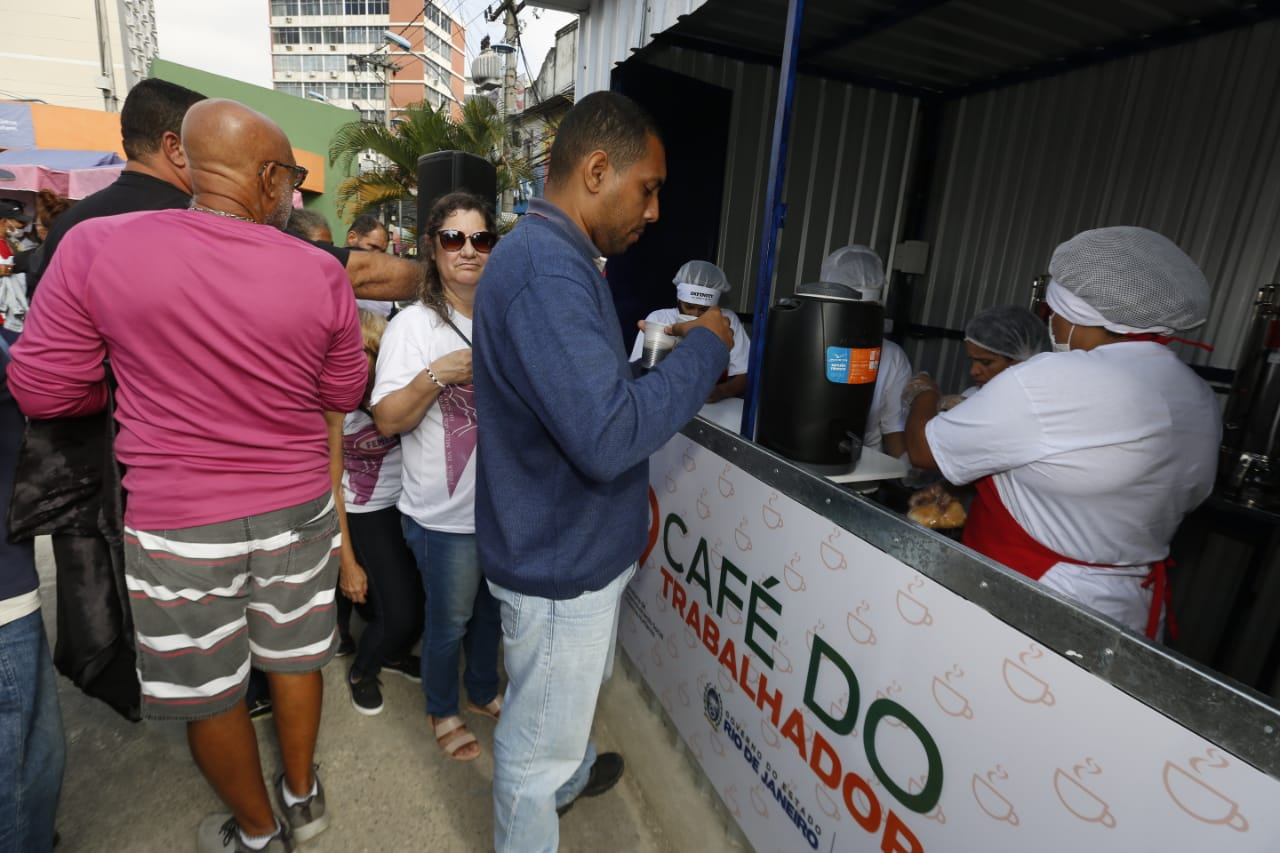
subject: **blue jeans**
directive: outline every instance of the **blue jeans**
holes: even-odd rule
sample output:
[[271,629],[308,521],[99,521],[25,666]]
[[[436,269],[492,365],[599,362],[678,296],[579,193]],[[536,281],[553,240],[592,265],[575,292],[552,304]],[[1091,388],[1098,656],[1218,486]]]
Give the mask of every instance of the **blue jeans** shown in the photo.
[[426,529],[406,517],[403,522],[405,540],[416,560],[426,594],[422,663],[422,673],[427,712],[437,719],[457,715],[459,702],[458,671],[460,651],[465,651],[466,662],[463,678],[469,700],[476,705],[486,705],[498,695],[497,655],[501,628],[498,606],[483,580],[479,568],[474,534],[449,533]]
[[47,851],[52,848],[56,810],[62,783],[65,752],[63,727],[56,689],[56,680],[40,610],[0,627],[0,850]]
[[589,735],[600,688],[612,671],[621,596],[635,569],[633,565],[604,588],[567,600],[555,600],[520,594],[489,583],[489,587],[501,605],[502,628],[508,683],[503,711],[495,733],[494,811],[496,853],[551,853],[558,848],[559,829],[556,808],[574,800],[585,786],[597,754]]

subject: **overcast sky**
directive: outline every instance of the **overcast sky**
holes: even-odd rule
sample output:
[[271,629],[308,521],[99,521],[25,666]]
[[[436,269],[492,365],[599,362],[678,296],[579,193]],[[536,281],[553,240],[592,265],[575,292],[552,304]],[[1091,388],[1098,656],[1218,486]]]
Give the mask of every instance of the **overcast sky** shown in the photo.
[[[223,0],[198,4],[198,14],[192,14],[193,4],[188,0],[155,0],[160,58],[269,88],[272,84],[269,27],[269,0]],[[536,76],[546,53],[553,44],[555,32],[574,18],[569,14],[538,9],[528,6],[519,15],[529,72]],[[442,6],[461,19],[467,34],[466,75],[470,75],[470,63],[478,51],[481,38],[488,33],[496,42],[502,39],[504,31],[501,21],[491,25],[483,19],[485,7],[496,4],[496,0],[440,0]],[[516,68],[527,77],[523,60]]]

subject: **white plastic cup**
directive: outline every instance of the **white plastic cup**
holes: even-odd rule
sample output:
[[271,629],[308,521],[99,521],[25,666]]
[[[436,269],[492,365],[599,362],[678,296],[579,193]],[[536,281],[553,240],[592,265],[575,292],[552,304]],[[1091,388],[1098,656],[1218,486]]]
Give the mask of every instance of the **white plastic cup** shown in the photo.
[[677,341],[676,337],[665,333],[666,324],[658,321],[648,321],[645,326],[641,360],[641,366],[647,369],[655,366],[670,353]]

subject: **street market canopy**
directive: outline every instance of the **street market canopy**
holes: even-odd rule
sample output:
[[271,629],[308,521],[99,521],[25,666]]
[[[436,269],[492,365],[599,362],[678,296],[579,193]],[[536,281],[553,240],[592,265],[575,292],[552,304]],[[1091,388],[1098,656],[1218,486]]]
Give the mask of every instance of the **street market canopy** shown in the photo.
[[[1164,0],[1160,3],[1127,0],[806,0],[800,33],[798,72],[921,97],[960,97],[1059,74],[1085,66],[1171,45],[1280,16],[1280,0]],[[656,45],[670,45],[746,61],[777,65],[782,55],[788,0],[710,0],[653,38]]]

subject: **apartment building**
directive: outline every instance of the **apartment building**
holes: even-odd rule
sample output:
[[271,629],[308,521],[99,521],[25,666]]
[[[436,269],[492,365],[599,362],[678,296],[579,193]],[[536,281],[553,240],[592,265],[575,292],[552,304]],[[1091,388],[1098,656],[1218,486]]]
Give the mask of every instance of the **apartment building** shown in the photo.
[[418,0],[267,0],[270,5],[273,87],[278,91],[356,110],[368,121],[389,122],[408,105],[423,102],[435,107],[448,102],[456,112],[464,98],[465,68],[465,31],[460,21],[437,3]]

